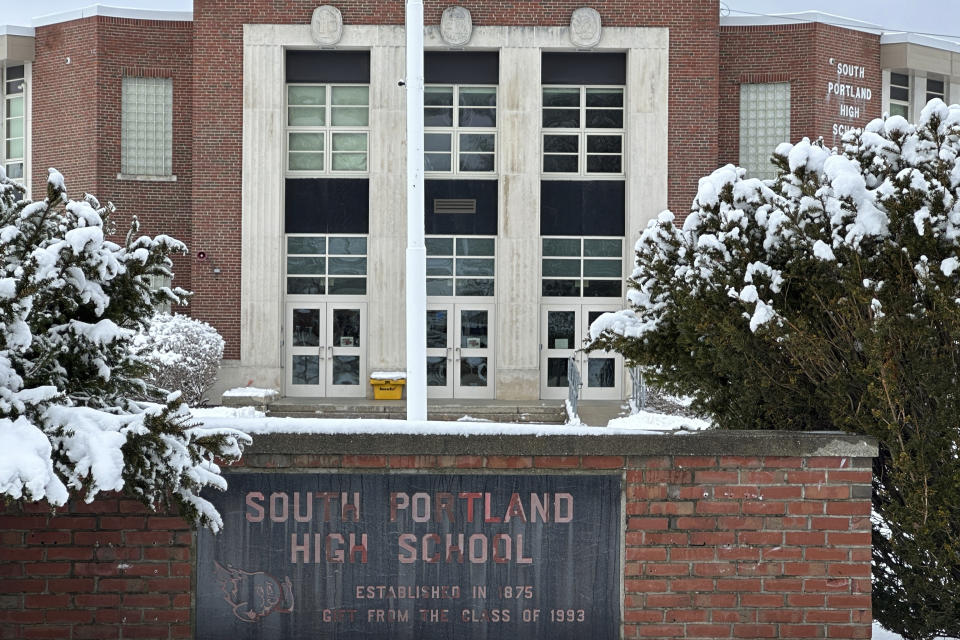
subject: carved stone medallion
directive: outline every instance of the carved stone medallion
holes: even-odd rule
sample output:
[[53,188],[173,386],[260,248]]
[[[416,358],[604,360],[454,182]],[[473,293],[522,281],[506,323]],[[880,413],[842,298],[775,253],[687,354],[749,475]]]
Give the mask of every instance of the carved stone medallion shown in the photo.
[[341,39],[343,31],[343,22],[341,13],[336,7],[329,5],[323,5],[315,9],[312,15],[311,24],[311,33],[312,37],[317,44],[323,46],[329,46],[337,44]]
[[601,18],[599,14],[595,9],[587,7],[582,7],[577,9],[572,13],[570,25],[569,36],[571,43],[578,48],[591,48],[596,46],[600,42],[601,36]]
[[442,39],[448,44],[452,46],[462,46],[468,43],[472,34],[472,18],[469,10],[460,6],[452,6],[447,8],[443,11],[441,19],[440,32]]

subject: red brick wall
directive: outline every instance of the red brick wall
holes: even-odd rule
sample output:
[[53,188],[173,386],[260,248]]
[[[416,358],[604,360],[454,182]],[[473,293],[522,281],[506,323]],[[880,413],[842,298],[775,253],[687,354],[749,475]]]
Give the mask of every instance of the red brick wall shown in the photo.
[[[242,84],[242,25],[269,23],[308,24],[317,3],[305,0],[278,0],[274,2],[230,2],[198,0],[194,3],[195,62],[194,87],[194,243],[197,250],[204,250],[223,271],[218,276],[205,269],[195,269],[192,282],[197,294],[194,303],[194,314],[215,325],[227,341],[225,358],[239,358],[240,240]],[[715,169],[717,150],[718,1],[714,0],[599,0],[592,3],[606,26],[664,26],[670,28],[669,205],[683,217],[695,193],[697,178]],[[532,2],[466,0],[460,4],[470,9],[474,26],[499,25],[568,25],[572,11],[584,4],[579,0]],[[404,24],[404,3],[400,0],[343,0],[336,3],[346,24]],[[441,14],[449,2],[425,1],[425,24],[439,24]]]
[[[791,108],[790,136],[793,143],[807,136],[813,140],[822,135],[827,146],[839,144],[840,136],[832,136],[832,123],[840,123],[862,127],[881,113],[881,74],[879,64],[879,36],[818,23],[780,25],[730,26],[720,27],[719,146],[719,162],[739,164],[739,104],[740,84],[748,82],[790,82]],[[859,118],[839,117],[839,97],[828,93],[828,84],[832,81],[872,88],[873,95],[870,101],[856,101],[845,97],[843,103],[861,106]],[[864,79],[837,77],[836,62],[866,66],[867,71]],[[836,61],[832,66],[828,61],[832,58]]]
[[[252,453],[240,465],[251,470],[294,468],[383,472],[387,470],[526,470],[571,473],[605,471],[624,474],[626,491],[623,626],[624,638],[867,638],[871,637],[870,570],[870,460],[865,458],[801,457],[559,455],[555,456],[455,455],[293,455]],[[89,505],[79,504],[52,518],[32,509],[28,515],[0,515],[0,638],[121,638],[155,638],[190,637],[191,536],[179,519],[148,515],[134,502],[109,497]]]
[[[47,167],[56,167],[64,174],[69,197],[80,198],[85,190],[117,206],[117,234],[112,240],[122,243],[132,216],[137,215],[144,235],[168,234],[191,246],[192,144],[192,22],[139,20],[105,17],[93,17],[36,28],[37,62],[34,67],[33,121],[33,184],[36,197],[45,193]],[[173,78],[173,170],[176,182],[157,182],[116,180],[121,168],[121,88],[123,74]],[[191,288],[190,258],[175,258],[176,285]]]
[[0,640],[52,639],[192,638],[191,611],[192,533],[182,519],[152,515],[138,502],[113,496],[90,503],[75,502],[51,516],[45,505],[36,505],[21,513],[0,507]]

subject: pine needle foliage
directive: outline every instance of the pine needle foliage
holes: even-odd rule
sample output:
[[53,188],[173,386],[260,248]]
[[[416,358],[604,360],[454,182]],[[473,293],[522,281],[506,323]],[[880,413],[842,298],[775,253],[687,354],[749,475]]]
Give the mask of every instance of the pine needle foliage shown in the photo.
[[747,178],[743,170],[729,165],[702,179],[690,214],[680,230],[669,211],[650,224],[637,244],[636,268],[629,282],[632,309],[601,317],[591,328],[592,348],[622,352],[630,364],[646,366],[652,381],[670,392],[694,396],[693,407],[726,429],[833,430],[876,437],[880,452],[873,466],[873,598],[875,619],[906,638],[924,640],[939,635],[960,637],[960,295],[960,108],[935,99],[924,109],[916,126],[897,116],[872,121],[864,130],[846,134],[840,151],[826,149],[820,142],[779,145],[772,159],[780,175],[770,182]]

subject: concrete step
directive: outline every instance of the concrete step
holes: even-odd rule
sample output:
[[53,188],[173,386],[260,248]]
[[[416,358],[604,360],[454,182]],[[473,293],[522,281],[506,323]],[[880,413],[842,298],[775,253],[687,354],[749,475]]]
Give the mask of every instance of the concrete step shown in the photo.
[[[432,406],[428,407],[428,420],[456,421],[466,416],[482,421],[517,423],[563,424],[566,418],[565,408],[559,403],[547,404],[515,405],[481,405],[465,404]],[[355,404],[341,403],[332,404],[322,403],[285,402],[281,400],[270,404],[266,413],[272,417],[317,418],[334,419],[406,419],[406,408],[403,402],[381,404],[359,403]]]

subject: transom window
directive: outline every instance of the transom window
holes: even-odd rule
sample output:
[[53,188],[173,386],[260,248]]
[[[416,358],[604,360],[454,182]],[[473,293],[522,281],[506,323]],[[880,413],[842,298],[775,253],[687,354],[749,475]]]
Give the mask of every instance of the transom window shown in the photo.
[[367,173],[368,167],[369,86],[363,85],[288,84],[287,89],[287,172],[299,175],[339,173]]
[[622,294],[623,276],[622,238],[560,237],[542,237],[542,286],[541,295],[545,297],[585,297],[589,298],[610,297],[620,298]]
[[286,239],[286,295],[366,295],[367,257],[367,238],[363,236],[334,236],[287,234]]
[[623,175],[624,87],[604,87],[544,86],[543,90],[542,133],[543,150],[542,171],[548,174],[601,175]]
[[7,67],[4,71],[3,86],[2,120],[3,156],[4,168],[8,178],[23,184],[24,176],[25,146],[26,139],[24,88],[24,65]]
[[424,91],[424,125],[425,171],[437,173],[493,173],[495,169],[496,132],[497,120],[497,88],[492,86],[427,85]]
[[910,84],[909,75],[901,73],[891,72],[890,76],[889,99],[889,109],[890,115],[898,115],[909,119]]
[[430,236],[425,239],[426,252],[427,296],[494,296],[495,260],[495,241],[494,237],[474,236]]

